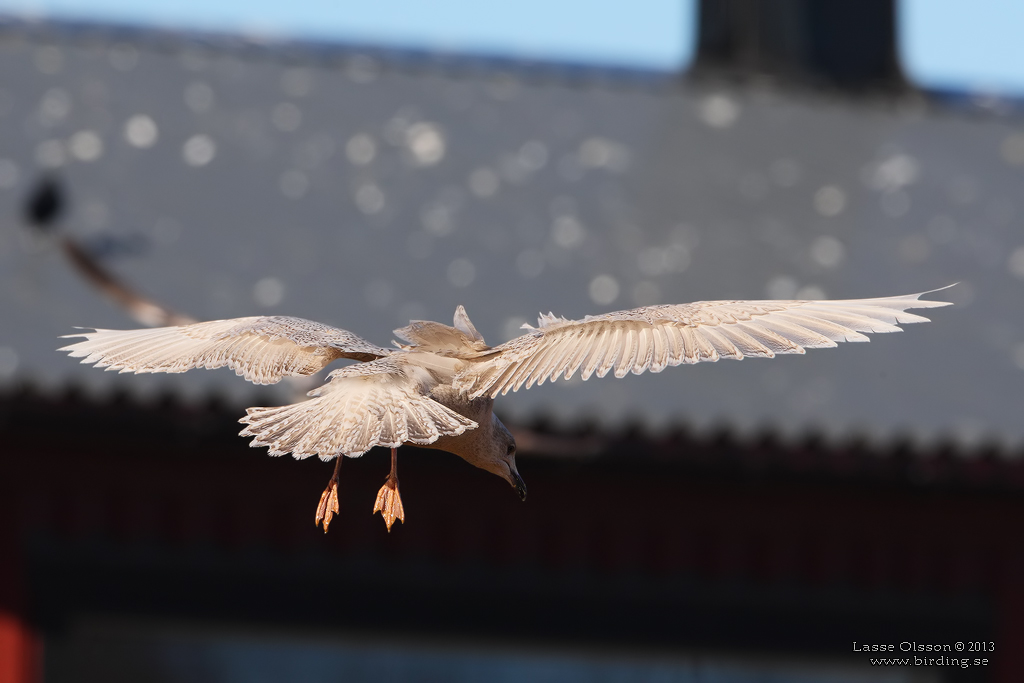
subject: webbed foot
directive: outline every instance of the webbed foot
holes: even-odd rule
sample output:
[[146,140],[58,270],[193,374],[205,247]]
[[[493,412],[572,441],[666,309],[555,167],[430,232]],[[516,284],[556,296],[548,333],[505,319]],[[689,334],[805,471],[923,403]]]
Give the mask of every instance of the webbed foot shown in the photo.
[[333,474],[326,488],[322,494],[318,505],[314,524],[318,526],[322,520],[325,534],[328,530],[329,526],[334,514],[339,512],[338,496],[337,493],[339,471],[343,456],[339,453]]
[[392,466],[391,471],[385,483],[378,492],[373,512],[381,512],[389,533],[395,520],[398,519],[404,523],[404,510],[399,492],[399,483],[397,473],[397,448],[392,448]]

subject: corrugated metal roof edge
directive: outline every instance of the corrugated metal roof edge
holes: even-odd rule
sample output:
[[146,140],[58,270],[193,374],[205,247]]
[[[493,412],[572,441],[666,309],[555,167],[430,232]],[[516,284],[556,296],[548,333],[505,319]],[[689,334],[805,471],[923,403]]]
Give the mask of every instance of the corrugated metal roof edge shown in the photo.
[[[612,425],[596,416],[559,421],[541,410],[524,419],[510,420],[497,411],[519,441],[520,452],[529,457],[548,457],[585,460],[641,451],[656,459],[672,460],[691,457],[694,462],[710,465],[706,453],[728,453],[735,462],[754,471],[780,468],[810,475],[835,474],[880,476],[890,479],[897,475],[894,469],[907,468],[906,476],[922,484],[958,481],[988,488],[1010,487],[1024,489],[1024,449],[990,435],[981,435],[968,442],[949,433],[925,440],[905,431],[871,434],[853,430],[837,434],[812,424],[798,431],[785,432],[766,424],[746,430],[724,421],[704,427],[695,426],[683,418],[654,429],[637,418]],[[100,409],[128,406],[136,410],[148,410],[222,413],[226,419],[240,417],[247,406],[280,404],[292,400],[280,385],[274,387],[246,386],[249,391],[227,392],[216,390],[184,393],[168,384],[136,390],[126,386],[101,388],[69,382],[49,387],[23,380],[0,385],[0,426],[6,421],[5,406],[21,402]]]
[[[605,450],[631,450],[646,447],[675,449],[672,444],[685,442],[696,448],[714,447],[750,453],[762,451],[782,451],[814,460],[840,455],[866,460],[911,459],[924,462],[938,462],[951,458],[965,463],[989,461],[1024,467],[1024,448],[996,435],[981,433],[966,439],[950,433],[924,437],[905,429],[869,433],[852,426],[844,430],[829,430],[813,422],[795,430],[783,430],[765,423],[745,427],[723,420],[704,426],[694,424],[683,417],[661,426],[648,425],[638,418],[628,419],[619,424],[610,426],[596,416],[560,422],[538,409],[534,415],[514,422],[518,431],[541,444],[534,449],[536,455],[556,455],[555,449],[569,448],[576,457],[585,457],[596,449],[586,440],[596,436],[611,444]],[[820,463],[812,466],[807,464],[811,470],[825,466]]]

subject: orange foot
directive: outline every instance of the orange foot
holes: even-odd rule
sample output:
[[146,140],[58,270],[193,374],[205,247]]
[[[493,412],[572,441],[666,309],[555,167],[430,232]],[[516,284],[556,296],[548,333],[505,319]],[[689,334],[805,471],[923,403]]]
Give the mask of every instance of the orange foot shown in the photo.
[[327,530],[334,514],[339,512],[339,508],[337,490],[337,481],[332,479],[321,496],[318,506],[315,519],[315,524],[318,525],[323,521],[323,529],[326,534]]
[[325,533],[328,531],[329,525],[334,514],[339,512],[337,489],[339,478],[340,467],[343,460],[343,456],[340,452],[336,457],[336,461],[333,473],[328,485],[323,493],[319,502],[315,519],[315,525],[319,525],[320,521],[323,520],[323,528]]
[[404,511],[399,492],[398,477],[391,475],[378,492],[373,512],[381,512],[389,532],[395,520],[398,519],[404,523]]

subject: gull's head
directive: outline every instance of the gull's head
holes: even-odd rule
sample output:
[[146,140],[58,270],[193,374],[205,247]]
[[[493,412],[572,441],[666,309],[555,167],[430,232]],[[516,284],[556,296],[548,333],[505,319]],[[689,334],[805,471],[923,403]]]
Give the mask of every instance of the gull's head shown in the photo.
[[516,443],[514,437],[491,410],[492,399],[476,399],[476,406],[466,412],[478,422],[478,427],[454,436],[443,436],[427,446],[450,452],[462,458],[471,464],[498,476],[510,484],[522,500],[526,499],[527,492],[525,484],[516,467]]
[[512,435],[496,416],[492,415],[492,437],[486,462],[480,465],[484,468],[508,481],[522,500],[526,501],[527,491],[524,481],[517,471],[515,458],[516,454],[516,442]]

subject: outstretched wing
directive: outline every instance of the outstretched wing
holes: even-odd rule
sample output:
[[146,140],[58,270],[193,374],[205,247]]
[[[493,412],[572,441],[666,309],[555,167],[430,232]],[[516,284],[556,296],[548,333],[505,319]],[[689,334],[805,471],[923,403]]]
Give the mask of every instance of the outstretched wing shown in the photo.
[[345,330],[295,317],[274,316],[241,318],[198,323],[180,326],[132,330],[97,330],[66,336],[86,339],[60,349],[97,366],[122,372],[147,373],[161,372],[178,373],[194,368],[212,369],[227,366],[246,379],[257,384],[273,384],[288,376],[313,374],[335,359],[344,358],[367,361],[388,355],[391,351],[376,346]]
[[290,452],[298,459],[316,455],[325,461],[340,455],[358,456],[375,446],[398,447],[404,443],[429,444],[444,436],[453,436],[477,427],[477,423],[455,412],[427,396],[435,381],[425,371],[403,362],[400,356],[392,356],[367,363],[345,367],[331,373],[326,384],[309,393],[311,400],[279,407],[254,407],[239,421],[249,425],[239,434],[257,437],[250,443],[252,447],[269,446],[271,455],[282,455]]
[[526,327],[532,331],[497,347],[473,363],[456,378],[455,385],[473,398],[485,395],[494,396],[562,377],[569,378],[579,370],[584,381],[594,374],[601,378],[614,368],[615,377],[661,371],[666,367],[728,358],[773,357],[777,354],[803,354],[807,348],[835,347],[841,341],[869,341],[864,333],[899,332],[898,323],[927,322],[926,317],[904,312],[908,309],[942,307],[950,303],[918,299],[925,293],[876,299],[808,301],[716,301],[644,307],[571,321],[549,315],[540,317],[539,328]]

